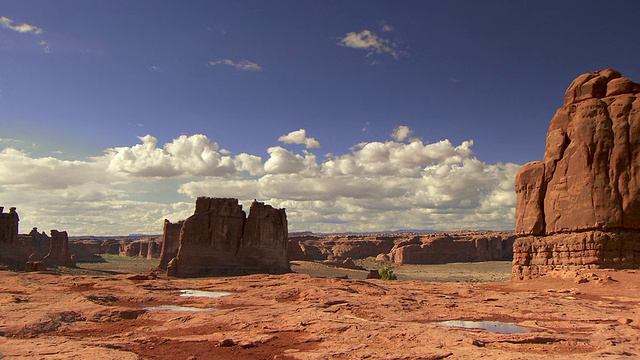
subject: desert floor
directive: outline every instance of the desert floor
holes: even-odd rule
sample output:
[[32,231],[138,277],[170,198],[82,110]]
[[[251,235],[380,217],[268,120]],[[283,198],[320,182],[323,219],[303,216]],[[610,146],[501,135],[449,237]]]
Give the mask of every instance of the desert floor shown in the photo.
[[[128,280],[130,275],[107,269],[107,264],[84,266],[65,275],[58,272],[22,273],[0,270],[0,358],[77,359],[454,359],[611,358],[640,357],[640,272],[603,270],[582,273],[560,272],[535,280],[518,282],[499,281],[505,276],[500,263],[486,265],[486,276],[479,270],[456,283],[413,280],[386,281],[380,280],[345,279],[313,277],[308,274],[260,275],[226,278],[177,279],[161,276],[154,280]],[[449,320],[496,321],[518,325],[523,333],[498,333],[481,329],[446,326],[436,323]],[[314,264],[295,262],[293,270],[330,274],[334,270]],[[221,297],[183,296],[181,289],[228,293]],[[465,265],[439,267],[445,278],[456,278],[455,269]],[[421,271],[410,267],[397,269],[398,275]]]

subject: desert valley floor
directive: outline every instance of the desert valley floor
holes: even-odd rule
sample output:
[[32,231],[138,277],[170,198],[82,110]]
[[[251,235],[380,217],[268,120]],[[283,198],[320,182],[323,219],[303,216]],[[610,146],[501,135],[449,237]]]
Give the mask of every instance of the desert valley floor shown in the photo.
[[[315,277],[300,273],[217,278],[182,279],[159,277],[153,280],[130,280],[128,274],[85,275],[48,272],[21,273],[0,271],[0,358],[77,359],[441,359],[624,358],[640,356],[640,271],[599,270],[580,273],[557,271],[535,280],[509,282],[499,278],[460,282],[433,282],[413,280],[392,281]],[[437,324],[451,320],[505,322],[506,333]],[[294,270],[316,265],[298,262]]]

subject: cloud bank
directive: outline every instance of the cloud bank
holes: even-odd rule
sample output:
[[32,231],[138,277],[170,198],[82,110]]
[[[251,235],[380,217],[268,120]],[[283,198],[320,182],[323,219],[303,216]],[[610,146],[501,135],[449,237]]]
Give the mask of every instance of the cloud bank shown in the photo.
[[520,164],[486,164],[473,156],[471,139],[455,146],[447,139],[432,143],[425,143],[411,136],[411,129],[402,125],[395,129],[390,140],[359,143],[343,154],[320,157],[310,151],[320,144],[302,128],[278,138],[281,143],[306,145],[299,153],[281,146],[272,146],[266,150],[266,157],[245,153],[235,155],[220,149],[219,145],[203,134],[183,135],[161,146],[153,135],[140,136],[138,145],[106,149],[102,156],[73,161],[47,157],[38,158],[9,146],[0,151],[0,173],[12,175],[0,178],[0,194],[5,206],[17,206],[21,216],[21,232],[28,232],[31,227],[67,230],[73,235],[88,234],[100,235],[161,232],[164,217],[176,221],[187,217],[193,212],[193,199],[199,196],[236,197],[247,206],[255,199],[286,208],[291,231],[311,230],[318,232],[373,231],[404,228],[437,229],[485,228],[492,229],[509,229],[513,227],[513,210],[515,205],[514,180]]

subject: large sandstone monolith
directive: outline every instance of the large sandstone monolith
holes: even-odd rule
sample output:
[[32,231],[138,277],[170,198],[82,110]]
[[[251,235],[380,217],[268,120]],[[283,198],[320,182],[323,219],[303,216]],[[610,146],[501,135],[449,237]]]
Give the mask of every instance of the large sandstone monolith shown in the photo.
[[19,217],[15,207],[11,207],[9,212],[4,212],[4,207],[0,205],[0,264],[7,265],[15,269],[23,269],[29,255],[29,251],[25,249],[19,241],[18,226],[19,228]]
[[47,265],[57,265],[71,267],[75,267],[76,265],[69,252],[69,244],[68,235],[66,231],[61,232],[56,230],[51,230],[51,241],[49,253],[44,257],[44,263]]
[[0,207],[0,243],[5,244],[11,245],[16,244],[18,237],[18,231],[19,217],[16,211],[16,207],[11,207],[9,212],[7,213],[4,212],[4,207]]
[[565,94],[564,106],[557,111],[550,124],[543,161],[526,164],[516,176],[516,232],[521,236],[514,244],[513,277],[519,279],[541,275],[553,269],[601,268],[640,268],[640,95],[640,86],[614,70],[608,69],[581,75],[572,82]]
[[166,269],[168,264],[177,254],[180,241],[180,234],[182,227],[184,223],[184,220],[173,223],[166,219],[164,220],[163,237],[162,248],[159,256],[160,260],[158,267],[162,269]]
[[171,273],[180,276],[221,275],[232,275],[254,273],[282,273],[290,271],[287,255],[287,241],[288,235],[286,215],[284,209],[275,209],[268,205],[254,201],[251,206],[248,220],[237,199],[198,197],[194,215],[185,220],[181,230],[179,250],[171,267]]

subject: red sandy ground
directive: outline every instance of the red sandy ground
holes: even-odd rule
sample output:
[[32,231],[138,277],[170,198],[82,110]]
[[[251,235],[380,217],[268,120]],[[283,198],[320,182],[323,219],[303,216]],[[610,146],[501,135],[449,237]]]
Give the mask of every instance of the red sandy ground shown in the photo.
[[[606,358],[626,358],[640,356],[640,271],[603,271],[581,276],[571,273],[557,273],[532,281],[497,283],[433,283],[417,281],[391,281],[312,278],[307,275],[291,274],[278,276],[258,275],[232,278],[129,280],[123,275],[109,277],[0,272],[0,358],[93,359],[465,359]],[[498,334],[483,330],[438,326],[434,322],[457,319],[515,322],[529,330],[523,334]],[[178,296],[180,288],[232,292],[229,296],[216,299]],[[183,312],[143,309],[147,307],[167,304],[218,309],[204,312]]]

